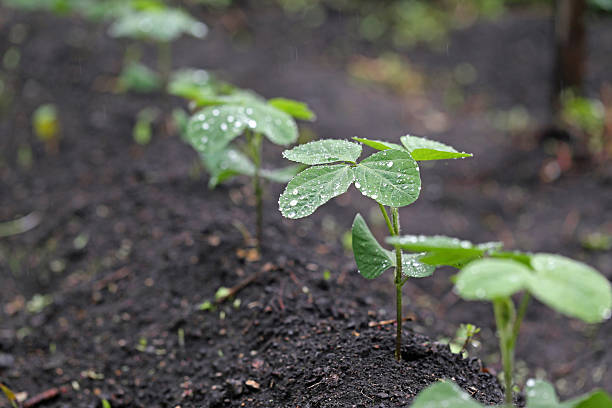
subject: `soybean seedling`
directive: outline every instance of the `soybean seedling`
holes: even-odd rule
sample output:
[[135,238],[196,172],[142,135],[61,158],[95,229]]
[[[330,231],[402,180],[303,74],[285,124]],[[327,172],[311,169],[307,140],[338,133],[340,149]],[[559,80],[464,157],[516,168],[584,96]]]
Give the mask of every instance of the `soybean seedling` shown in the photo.
[[[577,318],[589,323],[597,323],[609,318],[612,307],[612,291],[609,281],[596,270],[585,264],[559,255],[542,253],[532,254],[516,252],[500,252],[499,247],[494,244],[474,245],[469,242],[447,237],[404,236],[387,238],[388,242],[413,252],[426,252],[421,261],[430,265],[449,265],[462,268],[455,280],[456,291],[463,299],[470,300],[488,301],[492,303],[498,335],[504,375],[505,403],[511,406],[513,398],[512,391],[513,387],[514,353],[522,321],[525,315],[531,296],[555,310],[568,316]],[[511,297],[518,292],[523,292],[518,308]],[[485,259],[478,259],[484,255],[490,255]]]
[[[363,149],[360,144],[342,140],[321,140],[298,146],[283,153],[284,158],[311,166],[292,179],[279,199],[279,208],[284,217],[295,219],[308,216],[330,199],[346,192],[351,184],[377,203],[383,215],[390,233],[397,237],[400,233],[399,208],[412,204],[418,198],[421,188],[420,171],[416,160],[432,160],[472,156],[470,154],[457,152],[454,148],[441,143],[413,136],[403,136],[403,146],[396,144],[359,138],[355,139],[380,151],[356,163]],[[376,240],[361,215],[357,214],[352,225],[352,248],[360,274],[368,279],[374,279],[390,268],[394,268],[394,282],[396,289],[396,319],[397,325],[395,351],[395,359],[401,360],[402,312],[402,288],[409,278],[429,277],[435,269],[420,262],[420,254],[404,254],[398,245],[394,253],[382,247]],[[391,216],[386,207],[390,208]]]
[[[184,138],[200,155],[211,176],[209,184],[212,187],[236,175],[246,175],[252,177],[256,204],[256,228],[257,248],[261,249],[263,225],[263,204],[264,188],[262,179],[278,182],[286,182],[302,168],[295,166],[273,170],[263,169],[262,164],[263,138],[265,137],[274,144],[284,146],[295,143],[298,137],[298,129],[294,118],[314,120],[314,115],[305,104],[287,99],[272,99],[268,101],[248,91],[237,90],[227,95],[216,95],[200,101],[199,105],[207,105],[195,113],[189,120]],[[242,134],[244,143],[231,143]]]
[[57,109],[54,104],[45,104],[36,109],[32,116],[32,124],[34,132],[37,138],[44,143],[47,153],[57,153],[59,149],[60,125]]
[[163,84],[167,84],[170,74],[172,63],[171,43],[185,34],[199,38],[203,38],[207,33],[208,29],[205,24],[196,20],[183,10],[167,7],[164,3],[154,0],[141,0],[132,2],[132,6],[122,13],[112,25],[109,30],[110,35],[114,37],[127,37],[132,39],[145,41],[155,44],[158,50],[158,68]]

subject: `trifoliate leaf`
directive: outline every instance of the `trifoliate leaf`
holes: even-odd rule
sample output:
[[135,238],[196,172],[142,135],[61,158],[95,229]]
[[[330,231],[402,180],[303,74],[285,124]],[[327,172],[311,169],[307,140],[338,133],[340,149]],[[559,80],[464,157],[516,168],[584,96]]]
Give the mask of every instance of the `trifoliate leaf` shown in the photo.
[[290,160],[308,165],[327,164],[342,161],[355,162],[360,155],[362,150],[361,145],[344,140],[330,139],[326,139],[303,144],[283,152],[283,157]]
[[535,273],[535,278],[530,283],[529,290],[536,298],[550,307],[564,314],[581,319],[588,323],[594,323],[609,319],[612,307],[612,290],[609,281],[596,270],[585,264],[562,256],[550,254],[534,254],[531,263]]
[[379,276],[385,271],[395,265],[395,255],[381,246],[371,232],[362,216],[357,213],[352,226],[352,244],[353,252],[359,273],[367,279],[373,279]]
[[353,137],[353,139],[362,143],[377,150],[389,150],[387,149],[405,150],[403,146],[393,143],[384,141],[376,140],[372,140],[364,138],[357,137]]
[[273,98],[268,101],[268,104],[288,114],[297,119],[313,121],[317,116],[311,111],[306,103],[284,98]]
[[317,208],[333,198],[345,192],[354,180],[354,175],[352,169],[349,165],[339,164],[335,165],[324,165],[309,168],[301,172],[289,182],[279,199],[279,208],[283,216],[294,219],[305,217],[313,213]]
[[419,393],[411,406],[413,408],[438,408],[442,407],[455,408],[481,408],[484,406],[474,400],[465,392],[456,385],[452,383],[444,381],[442,382],[435,383]]
[[533,277],[533,273],[527,267],[520,263],[511,260],[501,259],[492,259],[488,258],[474,261],[470,263],[460,271],[456,278],[455,284],[458,292],[461,297],[468,300],[492,300],[506,298],[517,292],[527,288]]
[[393,207],[402,207],[411,204],[418,198],[421,187],[420,175],[418,166],[414,159],[406,152],[390,149],[373,154],[362,161],[354,168],[356,182],[355,186],[360,190],[362,194],[371,198],[381,204]]
[[404,146],[416,161],[434,160],[449,159],[469,157],[473,156],[471,153],[459,152],[452,147],[442,143],[424,138],[408,135],[401,137],[401,141]]

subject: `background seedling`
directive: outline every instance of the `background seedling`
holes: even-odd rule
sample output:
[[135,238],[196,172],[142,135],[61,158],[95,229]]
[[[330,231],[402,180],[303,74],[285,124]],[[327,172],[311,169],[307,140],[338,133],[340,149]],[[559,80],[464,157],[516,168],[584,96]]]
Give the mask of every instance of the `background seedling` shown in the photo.
[[[597,323],[609,318],[612,308],[612,291],[609,281],[597,271],[586,264],[558,255],[542,253],[530,254],[515,252],[501,252],[495,243],[476,245],[469,242],[447,237],[404,236],[387,238],[387,242],[411,251],[425,252],[420,261],[430,265],[449,265],[462,268],[455,280],[457,293],[466,300],[490,301],[493,305],[504,374],[506,404],[512,404],[512,395],[514,363],[514,352],[521,324],[532,296],[553,309],[568,316],[578,318],[588,323]],[[518,292],[524,292],[518,308],[511,297]],[[477,259],[488,254],[489,258]]]
[[135,124],[133,130],[133,138],[136,143],[140,145],[146,145],[150,143],[152,135],[152,122],[156,119],[159,114],[159,112],[156,108],[148,107],[143,109],[138,113]]
[[153,0],[141,0],[132,3],[132,7],[123,12],[111,26],[109,30],[110,35],[114,37],[127,37],[132,39],[145,41],[155,44],[158,49],[158,68],[163,84],[167,84],[170,75],[172,63],[171,43],[183,35],[190,35],[201,39],[206,35],[208,30],[205,24],[196,20],[183,10],[168,7],[161,2]]
[[37,108],[33,114],[32,119],[32,125],[36,137],[44,143],[47,153],[57,153],[59,149],[60,125],[57,109],[54,104],[45,104]]
[[[279,199],[279,207],[283,216],[294,219],[308,216],[330,199],[346,192],[351,184],[378,203],[390,233],[396,237],[401,233],[398,208],[412,204],[418,198],[421,188],[419,167],[413,154],[421,160],[431,160],[471,156],[466,153],[459,153],[451,147],[440,143],[412,136],[405,136],[401,139],[405,146],[362,138],[355,139],[380,151],[356,163],[362,151],[362,145],[343,140],[321,140],[298,146],[283,153],[284,158],[311,166],[292,179]],[[396,288],[396,318],[397,324],[395,358],[401,360],[402,306],[402,287],[410,277],[425,277],[433,274],[434,268],[420,262],[421,254],[404,255],[399,246],[395,246],[395,253],[384,249],[376,240],[361,215],[357,213],[352,226],[352,248],[359,271],[365,278],[372,279],[378,277],[387,269],[394,268],[394,281]],[[390,207],[391,218],[386,207]]]
[[[185,137],[187,141],[200,155],[211,176],[209,185],[213,187],[231,177],[240,174],[252,177],[256,204],[256,234],[258,248],[261,244],[263,225],[263,187],[262,178],[278,182],[286,182],[302,168],[298,166],[291,166],[283,169],[269,170],[262,168],[263,136],[275,144],[285,146],[295,142],[298,137],[298,129],[294,117],[303,119],[314,120],[314,115],[305,104],[295,101],[285,100],[282,106],[275,106],[275,100],[267,101],[251,92],[243,90],[235,90],[230,94],[207,97],[202,93],[198,104],[206,106],[194,114],[188,123]],[[241,135],[245,136],[242,144],[229,145]]]

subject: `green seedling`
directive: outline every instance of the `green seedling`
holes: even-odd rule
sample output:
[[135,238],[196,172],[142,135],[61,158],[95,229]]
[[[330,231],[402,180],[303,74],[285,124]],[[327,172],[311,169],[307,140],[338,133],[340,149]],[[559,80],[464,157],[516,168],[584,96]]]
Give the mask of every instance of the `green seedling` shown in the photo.
[[0,383],[0,389],[7,399],[11,405],[12,408],[18,408],[18,402],[16,396],[12,390],[6,386],[4,384]]
[[140,145],[146,145],[150,143],[152,136],[152,124],[158,116],[160,112],[155,108],[149,107],[143,109],[138,113],[137,117],[136,122],[133,129],[133,138],[136,143]]
[[162,81],[158,74],[143,64],[135,61],[132,61],[125,64],[119,76],[117,84],[118,91],[121,92],[133,91],[143,93],[148,93],[160,89],[162,84]]
[[[431,160],[471,156],[466,153],[460,153],[451,147],[438,142],[412,136],[405,136],[401,138],[403,145],[360,138],[355,139],[380,151],[356,163],[363,150],[360,144],[342,140],[321,140],[298,146],[283,153],[284,158],[311,166],[292,179],[279,199],[279,208],[284,217],[294,219],[306,217],[332,198],[345,193],[352,183],[364,195],[372,199],[378,204],[390,233],[394,236],[400,236],[399,208],[412,204],[419,196],[421,188],[420,170],[416,160]],[[394,282],[396,289],[396,318],[397,324],[395,358],[401,360],[402,310],[402,288],[408,279],[430,276],[435,271],[433,267],[420,262],[421,254],[403,254],[401,248],[396,245],[394,253],[384,248],[378,243],[361,215],[357,213],[352,226],[352,248],[360,274],[368,279],[374,279],[390,268],[394,268]],[[386,208],[390,208],[391,218]]]
[[[527,381],[526,392],[527,401],[526,408],[612,408],[612,399],[609,394],[601,390],[596,390],[581,396],[560,403],[553,387],[550,383],[544,381],[531,379]],[[449,382],[443,381],[434,384],[421,392],[416,398],[412,406],[414,408],[436,408],[441,407],[464,408],[483,408],[486,406],[478,402],[456,385]]]
[[109,30],[110,35],[114,37],[126,37],[156,44],[158,51],[158,67],[163,83],[167,84],[170,75],[172,63],[171,43],[183,35],[189,35],[202,39],[207,33],[208,29],[205,24],[196,20],[183,10],[167,7],[164,3],[153,0],[141,0],[132,2],[132,7],[121,14],[111,26]]
[[37,138],[44,143],[47,152],[53,154],[58,152],[59,148],[60,128],[60,123],[56,106],[48,103],[37,108],[33,114],[32,119],[32,124],[34,132]]
[[[219,95],[207,100],[204,107],[193,115],[188,123],[185,139],[200,155],[211,176],[209,186],[212,187],[236,175],[246,175],[252,177],[256,203],[256,234],[258,248],[262,241],[263,215],[263,197],[264,193],[262,179],[283,183],[290,179],[303,167],[295,166],[272,170],[262,168],[262,153],[264,136],[274,144],[284,146],[294,143],[298,137],[298,130],[294,117],[314,120],[314,114],[302,103],[288,100],[281,108],[274,106],[274,100],[267,101],[248,91],[239,90],[227,95]],[[244,139],[230,145],[237,138],[242,135]]]
[[[469,242],[446,237],[405,236],[388,238],[387,242],[413,252],[426,253],[421,258],[421,262],[434,266],[449,265],[462,268],[455,280],[456,291],[464,299],[469,300],[490,301],[493,306],[503,366],[506,404],[511,405],[513,397],[514,352],[522,321],[525,315],[531,296],[555,310],[568,316],[577,318],[589,323],[597,323],[609,318],[612,308],[612,289],[608,280],[597,271],[586,264],[558,255],[542,253],[531,254],[516,252],[501,252],[498,244],[494,243],[475,245]],[[519,292],[524,292],[517,308],[511,296]],[[490,257],[481,259],[485,254]]]
[[467,356],[467,350],[469,345],[474,341],[474,337],[480,332],[480,328],[472,324],[468,323],[469,324],[461,324],[457,330],[454,339],[448,343],[452,353],[456,354],[460,354],[465,357]]

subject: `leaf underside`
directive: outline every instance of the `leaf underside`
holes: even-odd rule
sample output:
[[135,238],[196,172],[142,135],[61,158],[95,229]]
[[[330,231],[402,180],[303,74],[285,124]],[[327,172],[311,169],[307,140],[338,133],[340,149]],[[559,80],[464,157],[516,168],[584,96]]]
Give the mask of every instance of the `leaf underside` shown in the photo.
[[316,115],[311,111],[306,103],[301,102],[285,98],[273,98],[268,101],[269,104],[277,109],[281,110],[297,119],[306,120],[312,121],[316,119]]
[[408,152],[410,152],[414,159],[420,161],[450,159],[463,158],[472,156],[472,154],[463,152],[459,152],[454,148],[443,143],[419,137],[409,135],[405,135],[400,138],[403,145]]
[[522,264],[512,260],[487,258],[474,261],[461,270],[457,276],[455,284],[458,292],[461,297],[468,300],[492,300],[506,298],[528,287],[532,277],[532,273],[527,267]]
[[354,219],[352,227],[352,244],[355,260],[360,274],[367,279],[375,279],[388,269],[394,266],[395,262],[394,255],[389,251],[383,248],[377,241],[371,232],[362,216],[358,213]]

